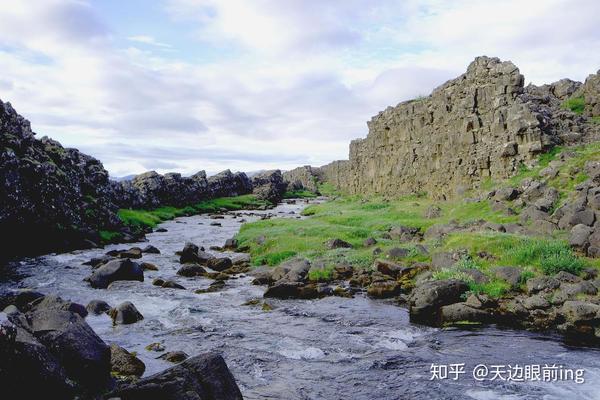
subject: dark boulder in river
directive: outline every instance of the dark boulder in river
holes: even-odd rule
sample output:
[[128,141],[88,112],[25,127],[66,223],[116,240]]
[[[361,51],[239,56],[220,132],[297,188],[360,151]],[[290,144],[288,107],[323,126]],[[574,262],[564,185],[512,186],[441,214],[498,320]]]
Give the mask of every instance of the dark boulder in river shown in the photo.
[[143,268],[139,264],[128,259],[118,259],[110,261],[106,264],[99,267],[87,279],[92,287],[97,288],[107,288],[110,283],[121,280],[130,280],[144,282]]
[[222,357],[213,353],[207,353],[190,358],[178,365],[159,373],[130,384],[126,384],[108,396],[131,400],[153,399],[170,400],[237,400],[243,398],[234,378]]

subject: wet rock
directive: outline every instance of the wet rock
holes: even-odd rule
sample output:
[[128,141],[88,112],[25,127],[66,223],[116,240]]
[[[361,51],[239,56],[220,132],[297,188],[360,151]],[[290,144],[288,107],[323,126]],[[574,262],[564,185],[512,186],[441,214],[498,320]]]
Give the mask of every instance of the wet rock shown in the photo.
[[106,288],[111,282],[122,280],[130,280],[143,282],[144,279],[143,270],[139,264],[128,259],[124,259],[122,260],[115,260],[108,262],[108,263],[97,268],[88,279],[91,286],[95,288]]
[[390,280],[388,281],[380,281],[374,282],[369,285],[367,289],[367,293],[370,297],[375,298],[389,298],[394,297],[400,294],[401,287],[399,283],[395,281]]
[[491,318],[491,314],[487,311],[480,309],[471,307],[466,303],[454,303],[446,306],[442,306],[440,310],[440,319],[441,323],[475,322],[488,322]]
[[233,250],[237,249],[238,245],[238,243],[237,239],[233,238],[229,238],[231,239],[227,239],[223,247],[224,249],[229,250]]
[[527,294],[533,294],[538,292],[545,291],[553,290],[559,287],[560,282],[554,278],[545,276],[541,276],[537,277],[531,278],[526,282]]
[[222,225],[222,224],[218,222],[212,222],[209,224],[210,226],[221,227]]
[[352,266],[345,264],[338,264],[334,266],[332,274],[332,279],[337,280],[341,280],[350,278],[352,275],[354,270]]
[[131,302],[127,301],[118,305],[117,307],[113,308],[108,312],[113,321],[113,324],[132,324],[141,320],[144,318],[143,316]]
[[516,288],[520,285],[521,281],[522,273],[521,269],[517,267],[507,266],[500,266],[492,268],[493,275],[497,278],[505,281],[510,284],[512,288]]
[[171,280],[167,280],[163,282],[161,286],[162,288],[173,289],[178,289],[183,290],[187,289],[183,286]]
[[96,315],[100,315],[106,313],[110,310],[110,306],[107,302],[100,300],[91,300],[86,307],[86,310],[91,314]]
[[28,331],[53,354],[70,376],[82,384],[90,388],[106,387],[110,381],[110,351],[107,345],[98,337],[81,316],[73,312],[51,308],[43,308],[27,314],[29,325],[23,327]]
[[168,352],[158,357],[160,359],[173,363],[179,363],[184,361],[190,357],[184,352],[182,351],[171,351],[173,352]]
[[442,306],[453,304],[461,301],[461,297],[468,289],[467,284],[461,281],[451,279],[451,280],[428,281],[414,289],[409,298],[409,306],[410,320],[413,322],[434,325],[438,323],[439,311]]
[[30,310],[30,303],[31,303],[46,296],[43,293],[36,291],[28,289],[12,289],[0,294],[0,308],[4,308],[10,305],[15,305],[20,311],[24,312]]
[[180,253],[180,263],[184,264],[187,263],[199,263],[198,253],[199,251],[199,246],[189,242],[185,244],[183,249]]
[[156,228],[154,232],[162,233],[167,232],[169,231],[165,228],[158,228],[157,230]]
[[283,282],[278,282],[271,286],[265,291],[264,296],[266,298],[278,298],[282,299],[299,298],[301,289],[304,287],[304,283],[300,282],[296,282],[282,281]]
[[161,352],[165,350],[165,347],[160,343],[156,342],[150,344],[145,347],[146,350],[151,351],[157,352]]
[[155,286],[161,286],[163,285],[165,281],[161,278],[155,278],[154,280],[153,278],[152,284]]
[[144,253],[153,254],[160,254],[160,250],[154,246],[150,245],[149,245],[142,249],[143,254]]
[[496,306],[497,302],[488,296],[484,294],[479,294],[473,293],[468,296],[466,302],[465,300],[465,305],[477,309],[492,308]]
[[115,344],[110,345],[111,357],[111,371],[122,376],[132,376],[141,377],[145,371],[145,364],[138,358],[136,356],[125,349]]
[[221,257],[223,258],[212,258],[207,261],[206,266],[211,269],[215,271],[221,272],[231,267],[233,264],[230,258],[226,257]]
[[201,355],[190,358],[178,365],[167,370],[124,386],[112,393],[108,397],[136,400],[137,399],[186,400],[212,399],[235,400],[242,400],[242,396],[233,376],[221,356],[211,353]]
[[88,265],[92,267],[94,269],[100,266],[105,264],[114,259],[115,258],[109,255],[103,255],[103,256],[95,258],[93,258],[88,261],[83,263],[82,265]]
[[154,264],[147,262],[142,262],[140,265],[143,270],[146,271],[146,270],[153,271],[158,271],[158,267]]
[[122,251],[117,254],[117,257],[119,258],[128,259],[126,258],[133,259],[138,259],[142,257],[142,250],[138,247],[133,247],[128,250]]
[[326,246],[328,249],[347,248],[352,248],[353,246],[349,243],[343,240],[337,238],[335,239],[331,239],[326,242]]
[[29,303],[31,311],[47,309],[62,310],[68,311],[79,314],[84,319],[88,314],[88,312],[84,306],[80,304],[65,300],[57,296],[53,295],[48,295],[37,299]]
[[10,305],[8,306],[2,310],[3,313],[8,315],[9,314],[19,313],[19,312],[18,308],[14,305]]
[[206,270],[201,266],[197,264],[185,264],[177,271],[177,275],[188,277],[202,276],[206,274]]

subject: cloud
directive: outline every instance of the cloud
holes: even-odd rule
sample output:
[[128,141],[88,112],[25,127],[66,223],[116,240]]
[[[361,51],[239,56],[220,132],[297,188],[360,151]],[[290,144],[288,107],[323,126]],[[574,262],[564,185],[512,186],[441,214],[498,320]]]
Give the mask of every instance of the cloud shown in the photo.
[[[101,159],[112,174],[119,176],[151,169],[192,173],[202,169],[215,173],[228,167],[234,170],[285,169],[307,164],[319,165],[347,156],[349,140],[367,135],[366,121],[388,106],[430,92],[434,87],[462,73],[475,56],[485,54],[513,60],[530,82],[543,83],[569,77],[581,80],[600,67],[600,52],[580,51],[583,44],[590,48],[600,48],[596,17],[600,12],[600,2],[581,0],[576,7],[564,0],[491,2],[472,0],[409,0],[401,2],[356,0],[323,1],[311,0],[229,0],[168,0],[138,12],[134,21],[117,17],[119,2],[105,9],[94,2],[81,0],[31,0],[0,8],[0,97],[32,121],[33,130],[60,140],[66,146],[77,147]],[[160,26],[146,21],[164,21]]]
[[171,48],[172,46],[168,44],[156,41],[154,37],[146,35],[134,35],[136,36],[131,36],[127,38],[130,41],[144,44],[158,47],[167,48]]

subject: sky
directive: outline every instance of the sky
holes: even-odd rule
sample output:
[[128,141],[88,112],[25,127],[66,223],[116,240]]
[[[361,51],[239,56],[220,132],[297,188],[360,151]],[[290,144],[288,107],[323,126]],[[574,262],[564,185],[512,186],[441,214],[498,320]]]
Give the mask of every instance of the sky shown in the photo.
[[466,0],[159,0],[0,0],[0,100],[10,102],[20,114],[29,119],[38,137],[46,135],[99,158],[114,178],[151,170],[191,174],[203,169],[212,174],[228,168],[234,170],[289,169],[302,165],[322,165],[336,159],[347,159],[349,141],[367,135],[366,121],[386,107],[431,92],[436,86],[463,73],[475,56],[488,55],[515,62],[529,83],[544,84],[566,77],[581,81],[600,68],[600,1],[594,0],[567,1],[563,0],[504,0],[488,1]]

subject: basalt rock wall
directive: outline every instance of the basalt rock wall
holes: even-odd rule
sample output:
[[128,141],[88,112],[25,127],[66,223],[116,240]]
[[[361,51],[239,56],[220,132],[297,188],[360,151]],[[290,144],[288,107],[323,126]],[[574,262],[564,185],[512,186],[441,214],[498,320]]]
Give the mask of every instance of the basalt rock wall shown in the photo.
[[529,165],[535,162],[536,155],[559,143],[578,140],[586,133],[580,116],[561,108],[556,92],[565,98],[579,89],[579,85],[566,82],[541,89],[531,85],[524,89],[524,77],[512,62],[501,62],[498,58],[478,57],[469,66],[466,73],[438,87],[429,96],[401,103],[378,114],[368,122],[369,133],[366,138],[351,141],[348,161],[336,161],[320,168],[321,177],[343,191],[352,194],[377,194],[393,196],[426,191],[433,198],[453,197],[469,189],[478,187],[487,180],[499,180],[510,177],[517,173],[521,164]]

